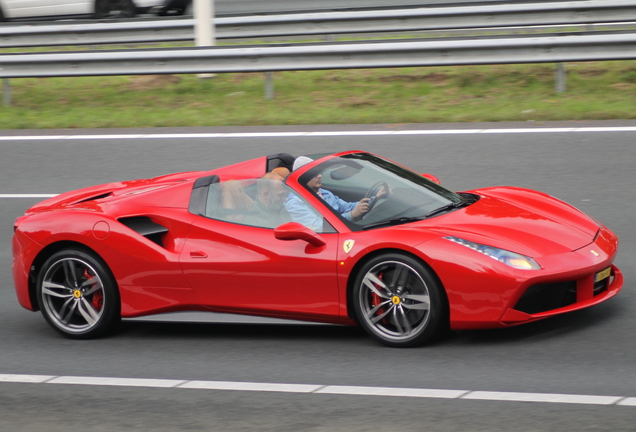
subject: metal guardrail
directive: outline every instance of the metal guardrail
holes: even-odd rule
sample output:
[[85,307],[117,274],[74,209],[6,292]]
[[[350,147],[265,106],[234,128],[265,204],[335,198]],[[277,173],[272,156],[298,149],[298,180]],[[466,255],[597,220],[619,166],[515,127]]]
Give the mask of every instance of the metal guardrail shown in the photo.
[[[214,21],[216,28],[216,38],[223,39],[255,38],[390,32],[401,32],[545,25],[580,24],[591,24],[636,21],[636,3],[632,0],[589,0],[570,2],[476,6],[420,8],[412,9],[350,12],[335,12],[218,18]],[[0,27],[0,48],[31,47],[69,45],[94,45],[99,44],[191,41],[194,37],[194,20],[180,20],[27,26],[10,26]]]
[[503,38],[470,40],[358,43],[343,43],[250,47],[233,48],[229,47],[138,50],[105,50],[81,52],[46,53],[25,53],[0,55],[0,78],[9,78],[154,74],[186,74],[312,70],[463,65],[508,64],[636,59],[636,33],[618,35]]

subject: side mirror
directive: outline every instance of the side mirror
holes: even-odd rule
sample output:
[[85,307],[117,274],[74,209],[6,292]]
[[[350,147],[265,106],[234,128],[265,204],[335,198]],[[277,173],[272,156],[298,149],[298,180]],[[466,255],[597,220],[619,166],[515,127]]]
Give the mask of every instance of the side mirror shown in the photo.
[[431,174],[425,173],[423,173],[422,176],[434,182],[434,183],[441,184],[440,180],[435,176]]
[[274,229],[274,235],[276,239],[283,240],[303,240],[317,247],[324,246],[326,243],[324,239],[312,230],[297,222],[289,222],[284,224],[283,224]]

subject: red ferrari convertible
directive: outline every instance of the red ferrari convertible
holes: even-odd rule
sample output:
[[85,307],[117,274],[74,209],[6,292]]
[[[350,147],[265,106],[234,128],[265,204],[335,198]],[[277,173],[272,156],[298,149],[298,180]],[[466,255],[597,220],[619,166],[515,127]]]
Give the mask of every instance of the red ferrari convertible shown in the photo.
[[32,311],[40,310],[53,328],[69,338],[90,338],[114,330],[122,318],[174,311],[201,310],[361,326],[374,338],[388,346],[410,346],[424,343],[450,329],[480,329],[512,326],[595,305],[616,295],[624,284],[621,272],[613,265],[619,240],[607,227],[569,205],[544,193],[515,187],[494,187],[462,192],[449,191],[432,175],[417,173],[384,158],[361,151],[295,157],[282,152],[207,172],[194,172],[102,185],[65,193],[35,205],[15,221],[13,244],[13,276],[20,305]]

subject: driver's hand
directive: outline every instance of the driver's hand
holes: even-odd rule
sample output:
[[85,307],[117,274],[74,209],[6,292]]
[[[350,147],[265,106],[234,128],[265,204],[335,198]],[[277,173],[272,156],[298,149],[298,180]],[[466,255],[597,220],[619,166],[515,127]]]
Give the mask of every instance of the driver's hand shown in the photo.
[[390,185],[385,186],[387,187],[383,187],[381,191],[377,194],[377,198],[379,199],[381,198],[385,198],[391,195],[392,193],[392,189]]
[[361,218],[361,217],[369,211],[369,206],[368,201],[369,203],[370,198],[363,198],[363,199],[359,201],[353,210],[351,210],[351,215],[354,220]]

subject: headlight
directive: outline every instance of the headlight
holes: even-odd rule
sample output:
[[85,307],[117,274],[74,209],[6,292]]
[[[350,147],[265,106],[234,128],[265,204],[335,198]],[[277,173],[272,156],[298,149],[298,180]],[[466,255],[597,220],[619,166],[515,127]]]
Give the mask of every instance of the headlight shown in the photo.
[[443,238],[451,241],[483,254],[516,269],[529,270],[536,270],[541,269],[541,266],[533,259],[529,257],[509,251],[486,245],[477,243],[453,236],[448,236]]

